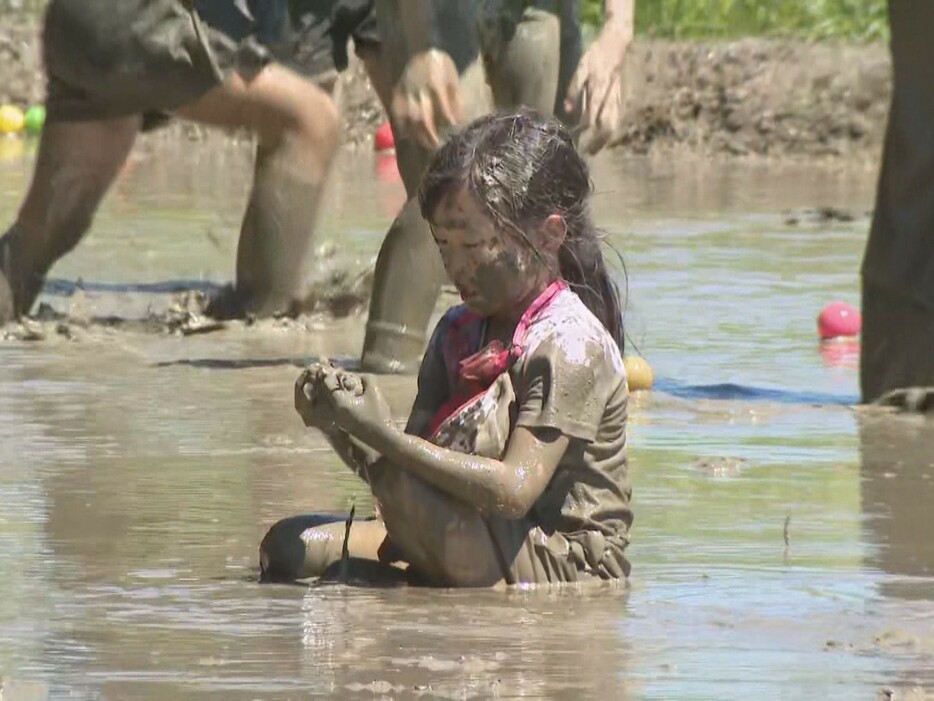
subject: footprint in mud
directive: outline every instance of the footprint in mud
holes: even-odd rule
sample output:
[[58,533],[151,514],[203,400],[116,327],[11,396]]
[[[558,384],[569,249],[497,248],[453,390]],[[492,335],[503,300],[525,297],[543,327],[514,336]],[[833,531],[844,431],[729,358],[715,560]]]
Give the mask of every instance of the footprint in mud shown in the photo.
[[[788,210],[782,213],[786,226],[795,226],[799,224],[818,224],[849,223],[855,221],[860,215],[855,212],[846,209],[830,206],[823,206],[812,209],[794,210]],[[871,212],[865,215],[871,216]]]
[[886,653],[917,655],[928,657],[934,657],[934,638],[925,636],[923,637],[906,630],[894,628],[879,633],[873,639],[873,649],[879,652]]
[[712,457],[708,458],[698,457],[692,464],[692,469],[697,472],[707,477],[714,478],[731,478],[740,476],[742,472],[748,465],[747,461],[743,458],[727,457]]

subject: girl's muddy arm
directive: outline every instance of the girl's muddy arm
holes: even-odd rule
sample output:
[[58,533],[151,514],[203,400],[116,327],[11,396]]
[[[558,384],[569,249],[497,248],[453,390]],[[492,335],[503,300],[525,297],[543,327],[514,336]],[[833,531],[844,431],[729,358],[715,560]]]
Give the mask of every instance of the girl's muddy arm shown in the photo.
[[437,446],[419,437],[402,432],[393,423],[379,390],[368,376],[353,377],[354,389],[349,391],[340,374],[329,374],[322,377],[316,394],[330,405],[330,413],[337,426],[364,443],[384,458],[370,468],[377,470],[403,469],[435,487],[487,513],[497,513],[509,518],[520,518],[526,515],[547,486],[569,445],[569,439],[556,429],[517,427],[511,437],[503,460],[498,460],[469,455]]
[[332,448],[345,465],[351,469],[354,473],[366,482],[369,482],[370,468],[382,457],[379,453],[342,430],[324,432],[325,437]]
[[[337,378],[341,374],[338,369],[322,363],[314,363],[301,373],[296,381],[294,389],[294,406],[306,426],[320,430],[334,451],[347,466],[365,481],[369,481],[369,467],[380,459],[380,454],[336,425],[330,402],[320,401],[318,389],[327,375]],[[388,419],[388,407],[380,409],[385,411]]]
[[527,514],[547,486],[568,446],[570,440],[558,431],[517,428],[511,438],[503,461],[469,455],[439,447],[423,439],[402,433],[392,427],[383,426],[371,431],[365,430],[361,438],[387,458],[395,469],[403,469],[441,490],[472,505],[485,513],[496,513],[508,518],[522,518]]
[[570,440],[557,430],[518,427],[511,436],[505,457],[499,460],[469,455],[439,447],[419,437],[401,432],[385,416],[379,407],[382,401],[377,388],[364,376],[362,393],[358,394],[337,389],[330,394],[335,420],[339,426],[384,457],[375,469],[404,469],[439,489],[488,513],[497,513],[510,518],[520,518],[526,514],[547,486],[568,446]]

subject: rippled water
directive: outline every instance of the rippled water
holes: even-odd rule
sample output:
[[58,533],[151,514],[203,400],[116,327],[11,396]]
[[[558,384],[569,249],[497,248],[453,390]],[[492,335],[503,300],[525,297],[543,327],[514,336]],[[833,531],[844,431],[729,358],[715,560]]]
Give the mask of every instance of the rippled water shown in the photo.
[[[628,334],[656,369],[658,390],[634,399],[630,438],[636,516],[630,585],[579,591],[509,593],[256,585],[257,543],[276,518],[304,511],[339,511],[368,503],[365,491],[292,412],[290,390],[299,365],[314,354],[354,357],[362,340],[362,318],[322,322],[316,332],[241,329],[188,338],[102,329],[79,342],[0,343],[0,669],[6,698],[305,698],[315,694],[341,697],[770,698],[872,698],[883,688],[934,690],[934,543],[929,512],[934,496],[934,432],[929,422],[857,411],[856,353],[851,347],[818,348],[813,321],[820,306],[834,297],[858,303],[858,266],[872,201],[874,172],[861,168],[609,158],[595,162],[596,214],[626,258],[629,274]],[[163,282],[225,280],[233,269],[236,227],[249,177],[246,149],[156,142],[142,148],[111,194],[88,240],[52,272],[55,279],[86,282],[88,305],[129,315],[144,313]],[[365,265],[402,195],[399,182],[374,178],[370,153],[343,157],[330,194],[321,237],[341,240],[340,264]],[[30,158],[5,142],[0,150],[0,218],[9,221],[28,178]],[[858,215],[853,222],[785,224],[785,208],[844,206]],[[412,380],[390,378],[383,383],[401,419],[413,395]]]

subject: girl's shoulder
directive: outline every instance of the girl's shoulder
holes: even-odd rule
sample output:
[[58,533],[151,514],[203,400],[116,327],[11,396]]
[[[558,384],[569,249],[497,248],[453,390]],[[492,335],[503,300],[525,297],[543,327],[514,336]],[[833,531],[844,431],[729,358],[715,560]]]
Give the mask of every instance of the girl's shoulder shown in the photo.
[[533,354],[543,345],[560,350],[569,362],[582,363],[594,360],[596,355],[602,357],[614,372],[623,372],[622,356],[617,345],[605,327],[572,290],[565,289],[531,322],[522,345],[525,353]]

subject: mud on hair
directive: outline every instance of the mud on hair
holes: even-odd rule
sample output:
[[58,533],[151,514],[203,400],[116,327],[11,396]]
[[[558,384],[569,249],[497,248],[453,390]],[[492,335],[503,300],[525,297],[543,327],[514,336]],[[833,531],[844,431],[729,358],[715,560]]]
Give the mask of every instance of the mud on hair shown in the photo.
[[588,308],[603,324],[623,353],[624,333],[619,289],[607,271],[602,247],[606,242],[593,223],[589,202],[593,189],[587,165],[576,149],[569,131],[556,119],[532,110],[522,110],[514,113],[482,117],[454,136],[438,150],[422,178],[418,195],[422,215],[428,222],[443,197],[464,187],[484,206],[491,219],[501,228],[511,230],[532,246],[524,232],[554,214],[562,216],[568,232],[558,254],[560,275]]

